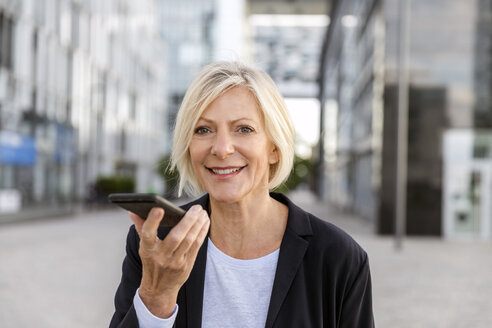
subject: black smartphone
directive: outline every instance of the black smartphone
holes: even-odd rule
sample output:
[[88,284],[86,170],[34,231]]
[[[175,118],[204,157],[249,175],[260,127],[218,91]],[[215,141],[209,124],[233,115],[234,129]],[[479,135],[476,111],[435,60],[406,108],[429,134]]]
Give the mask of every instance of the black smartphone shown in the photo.
[[165,213],[163,220],[160,223],[161,226],[173,226],[177,224],[185,214],[184,210],[164,198],[154,194],[140,193],[113,193],[108,196],[109,201],[119,206],[140,216],[141,218],[146,219],[150,211],[154,207],[160,207],[164,209]]

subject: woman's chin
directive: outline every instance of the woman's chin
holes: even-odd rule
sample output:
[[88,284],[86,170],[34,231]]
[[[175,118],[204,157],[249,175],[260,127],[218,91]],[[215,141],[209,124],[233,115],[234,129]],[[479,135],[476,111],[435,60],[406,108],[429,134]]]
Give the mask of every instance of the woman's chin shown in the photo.
[[210,194],[210,197],[214,200],[218,202],[225,203],[234,203],[239,201],[243,198],[239,197],[235,197],[232,195],[222,195]]
[[246,196],[242,193],[237,191],[225,190],[211,190],[213,191],[209,191],[209,194],[212,199],[219,202],[228,203],[234,203],[240,201]]

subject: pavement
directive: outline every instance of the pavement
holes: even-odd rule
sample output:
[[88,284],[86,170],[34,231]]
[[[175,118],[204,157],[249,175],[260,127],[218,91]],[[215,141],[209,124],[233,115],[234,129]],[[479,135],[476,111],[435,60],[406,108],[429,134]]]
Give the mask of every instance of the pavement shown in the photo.
[[[113,312],[113,297],[120,278],[126,235],[131,222],[123,210],[114,209],[92,211],[80,210],[73,215],[0,225],[0,328],[22,328],[26,327],[50,328],[107,327]],[[492,241],[452,241],[439,238],[404,238],[402,250],[396,251],[393,238],[375,235],[371,223],[356,216],[340,212],[326,204],[318,201],[305,190],[290,194],[291,199],[306,210],[337,225],[349,233],[369,254],[372,275],[374,312],[377,327],[417,328],[421,327],[446,328],[492,328]]]

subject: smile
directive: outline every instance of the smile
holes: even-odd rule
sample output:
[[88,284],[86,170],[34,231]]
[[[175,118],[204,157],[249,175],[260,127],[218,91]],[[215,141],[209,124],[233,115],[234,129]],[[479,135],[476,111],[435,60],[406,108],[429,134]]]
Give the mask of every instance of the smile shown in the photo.
[[237,173],[242,170],[245,166],[241,167],[231,168],[207,168],[209,171],[215,175],[226,176],[231,175],[235,175],[233,174]]

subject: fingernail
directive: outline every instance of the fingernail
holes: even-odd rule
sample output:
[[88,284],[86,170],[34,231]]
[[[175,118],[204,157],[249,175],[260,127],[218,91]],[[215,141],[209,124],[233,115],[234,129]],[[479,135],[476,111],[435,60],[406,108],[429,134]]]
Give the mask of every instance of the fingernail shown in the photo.
[[156,208],[155,210],[154,208],[153,215],[156,218],[160,216],[163,210],[162,208]]
[[190,212],[194,214],[195,214],[202,210],[201,206],[193,206],[190,211]]

